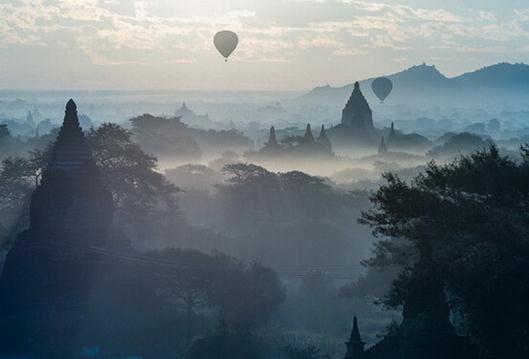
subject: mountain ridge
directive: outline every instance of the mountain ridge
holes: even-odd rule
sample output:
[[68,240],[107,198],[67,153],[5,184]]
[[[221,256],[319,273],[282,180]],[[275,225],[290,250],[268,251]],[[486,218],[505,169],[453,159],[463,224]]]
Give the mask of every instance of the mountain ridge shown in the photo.
[[[514,97],[529,97],[529,65],[522,63],[514,63],[502,62],[449,78],[443,74],[433,65],[420,64],[412,66],[402,71],[383,76],[392,79],[395,88],[386,101],[391,102],[407,103],[411,101],[417,101],[421,103],[443,100],[452,103],[464,102],[469,99],[508,101]],[[333,87],[329,85],[316,87],[299,98],[302,101],[320,101],[343,102],[352,91],[354,84],[352,83],[343,86]],[[377,77],[372,77],[359,81],[363,92],[370,101],[376,100],[370,88],[371,82]]]

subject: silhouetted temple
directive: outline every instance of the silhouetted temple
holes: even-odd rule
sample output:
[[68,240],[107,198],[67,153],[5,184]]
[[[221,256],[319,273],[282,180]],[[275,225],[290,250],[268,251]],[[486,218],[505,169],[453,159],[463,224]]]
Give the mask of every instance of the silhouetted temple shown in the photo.
[[332,151],[332,145],[326,133],[324,125],[322,125],[321,128],[320,133],[318,137],[317,142],[329,151]]
[[303,140],[305,144],[313,144],[315,141],[311,128],[310,124],[307,124],[306,130],[303,137]]
[[315,138],[310,124],[307,125],[302,137],[300,134],[286,135],[279,142],[278,140],[274,126],[270,127],[268,140],[260,150],[256,151],[249,151],[245,153],[245,157],[251,161],[258,161],[264,159],[274,159],[283,158],[287,159],[290,157],[302,158],[305,160],[333,160],[337,159],[332,150],[332,145],[330,140],[323,125],[317,138]]
[[99,173],[79,124],[76,106],[73,100],[70,100],[66,106],[65,119],[51,153],[51,158],[47,166],[44,170],[40,184],[32,195],[30,216],[31,220],[30,230],[47,230],[51,231],[80,230],[85,233],[96,234],[100,235],[112,225],[113,207],[111,194],[103,187]]
[[354,317],[353,326],[351,333],[350,338],[348,342],[346,342],[347,347],[347,351],[344,359],[352,359],[361,358],[364,354],[364,349],[365,343],[361,339],[358,327],[357,319],[358,318]]
[[278,144],[275,130],[274,126],[271,126],[269,134],[269,138],[267,144],[265,145],[270,146],[277,146]]
[[386,335],[383,340],[366,350],[363,349],[364,344],[361,340],[359,328],[355,318],[350,340],[347,344],[347,352],[343,359],[393,359],[397,358],[408,359],[477,359],[477,352],[470,346],[465,338],[457,335],[450,321],[450,313],[442,285],[435,270],[429,245],[425,245],[421,250],[422,255],[416,268],[409,289],[409,294],[404,304],[403,311],[403,320],[395,331]]
[[371,109],[367,101],[361,91],[359,83],[355,82],[353,91],[342,112],[341,124],[348,127],[353,131],[360,133],[365,133],[372,132],[374,129]]
[[378,149],[378,154],[384,154],[388,152],[387,145],[386,147],[385,141],[383,136],[382,135],[381,140]]
[[31,344],[37,346],[64,339],[67,331],[70,337],[82,326],[82,322],[89,319],[89,307],[100,294],[101,282],[94,277],[111,278],[113,271],[106,263],[116,263],[100,253],[104,249],[129,248],[126,239],[112,228],[113,216],[113,200],[111,194],[103,185],[101,177],[80,126],[75,102],[71,99],[66,106],[64,121],[51,152],[51,157],[31,198],[30,211],[30,227],[18,235],[7,255],[0,281],[1,314],[4,327],[10,328],[9,334],[13,336],[10,344],[19,345],[26,351]]
[[371,145],[375,144],[378,139],[377,131],[373,124],[372,111],[367,101],[361,91],[359,83],[355,82],[353,91],[342,112],[341,123],[328,131],[332,140],[342,145]]

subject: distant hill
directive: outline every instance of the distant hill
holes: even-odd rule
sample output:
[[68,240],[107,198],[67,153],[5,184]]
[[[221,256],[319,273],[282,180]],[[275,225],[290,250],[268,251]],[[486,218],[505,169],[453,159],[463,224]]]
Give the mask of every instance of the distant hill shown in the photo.
[[[392,80],[394,86],[393,91],[386,101],[387,104],[420,105],[424,104],[431,105],[447,104],[468,107],[471,100],[474,105],[496,103],[506,103],[526,101],[529,96],[529,65],[521,64],[500,63],[490,66],[452,78],[448,78],[438,71],[435,65],[417,65],[403,71],[385,76]],[[298,99],[302,102],[313,103],[345,104],[353,89],[353,83],[340,87],[323,86],[315,88]],[[364,94],[370,103],[377,101],[371,90],[371,83],[375,78],[369,78],[360,82],[361,87]]]

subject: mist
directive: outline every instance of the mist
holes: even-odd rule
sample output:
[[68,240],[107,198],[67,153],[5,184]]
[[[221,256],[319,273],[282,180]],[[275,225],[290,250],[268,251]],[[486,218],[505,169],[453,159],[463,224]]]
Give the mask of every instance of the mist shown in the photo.
[[529,243],[529,123],[529,67],[526,63],[527,11],[517,0],[494,5],[469,1],[464,10],[455,2],[379,1],[250,1],[158,2],[100,1],[82,2],[55,0],[48,2],[10,2],[0,5],[0,238],[0,358],[313,359],[501,359],[529,357]]

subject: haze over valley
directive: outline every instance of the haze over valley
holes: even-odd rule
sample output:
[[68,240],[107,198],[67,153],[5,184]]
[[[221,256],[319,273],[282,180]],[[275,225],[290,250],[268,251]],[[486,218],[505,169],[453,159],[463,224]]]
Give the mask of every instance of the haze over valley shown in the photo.
[[91,0],[9,1],[0,2],[0,358],[265,359],[505,359],[529,357],[529,216],[529,49],[529,9],[524,1],[312,0],[214,0],[181,1]]

